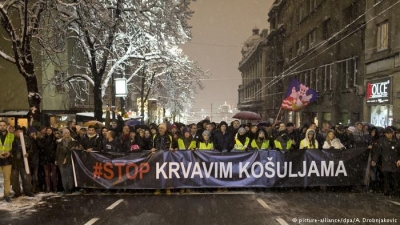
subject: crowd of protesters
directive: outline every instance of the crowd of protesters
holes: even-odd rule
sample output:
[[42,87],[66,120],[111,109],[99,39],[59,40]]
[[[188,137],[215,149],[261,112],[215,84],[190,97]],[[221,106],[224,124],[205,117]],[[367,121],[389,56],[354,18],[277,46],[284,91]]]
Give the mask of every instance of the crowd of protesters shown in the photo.
[[[242,125],[237,119],[228,124],[224,120],[217,124],[208,120],[204,120],[196,124],[173,124],[167,123],[133,126],[124,125],[122,118],[118,114],[118,119],[111,121],[109,117],[110,109],[107,109],[107,115],[106,124],[111,126],[100,127],[93,125],[77,130],[74,121],[68,122],[68,126],[60,131],[49,127],[40,127],[38,131],[33,127],[24,128],[18,127],[7,129],[6,121],[0,121],[0,167],[3,171],[4,177],[4,199],[10,202],[10,184],[15,192],[14,197],[18,197],[22,194],[20,189],[19,176],[21,176],[23,191],[26,196],[32,196],[39,191],[56,192],[62,188],[67,194],[73,190],[73,181],[71,157],[71,150],[80,150],[88,152],[101,152],[113,154],[126,154],[148,150],[150,153],[162,150],[176,151],[183,150],[212,150],[221,152],[264,150],[294,151],[309,150],[339,150],[359,148],[365,148],[371,150],[366,185],[369,191],[382,192],[386,195],[399,194],[400,187],[400,132],[393,127],[388,127],[382,130],[360,123],[346,127],[340,124],[333,126],[325,121],[319,129],[315,123],[306,124],[299,128],[295,127],[293,123],[282,123],[272,124],[266,123],[255,125],[249,123]],[[22,156],[22,149],[19,132],[24,132],[27,154]],[[31,174],[26,173],[22,157],[28,158]],[[171,194],[169,189],[166,194]]]

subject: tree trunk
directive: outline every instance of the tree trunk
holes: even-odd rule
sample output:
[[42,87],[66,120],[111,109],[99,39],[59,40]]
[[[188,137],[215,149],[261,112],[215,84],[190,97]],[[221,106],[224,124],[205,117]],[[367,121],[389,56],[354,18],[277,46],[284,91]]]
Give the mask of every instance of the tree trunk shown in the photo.
[[141,106],[140,111],[141,115],[139,116],[142,116],[141,121],[142,124],[144,124],[144,91],[145,85],[144,72],[143,72],[141,80],[141,89],[140,96]]
[[101,80],[99,81],[95,76],[94,82],[94,86],[93,90],[94,96],[94,119],[98,121],[103,121],[102,115],[103,115],[102,107],[103,103],[101,95]]
[[33,74],[30,76],[25,76],[26,85],[27,85],[28,96],[28,100],[30,111],[29,109],[28,118],[28,119],[30,123],[32,119],[35,121],[40,121],[40,113],[41,115],[40,109],[41,97],[39,93],[38,86],[37,78],[36,76],[33,72],[29,74]]

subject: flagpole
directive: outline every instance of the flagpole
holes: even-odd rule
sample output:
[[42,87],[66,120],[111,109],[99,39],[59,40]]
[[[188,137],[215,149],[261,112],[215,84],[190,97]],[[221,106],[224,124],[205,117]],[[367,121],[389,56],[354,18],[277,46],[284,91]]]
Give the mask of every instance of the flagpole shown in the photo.
[[282,109],[282,105],[279,110],[273,125],[272,127],[275,127],[276,124]]

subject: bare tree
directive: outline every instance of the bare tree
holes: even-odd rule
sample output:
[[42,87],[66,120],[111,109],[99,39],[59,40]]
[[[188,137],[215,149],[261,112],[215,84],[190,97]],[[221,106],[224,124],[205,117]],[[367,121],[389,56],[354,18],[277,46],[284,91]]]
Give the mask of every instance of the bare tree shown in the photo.
[[76,0],[71,3],[58,1],[58,11],[63,15],[59,18],[64,22],[66,40],[74,40],[75,48],[80,49],[83,57],[75,59],[78,63],[71,63],[79,66],[82,71],[87,71],[80,74],[68,74],[67,80],[79,77],[84,79],[93,85],[95,118],[101,121],[103,99],[112,76],[124,74],[125,68],[138,63],[134,60],[148,61],[162,59],[168,56],[166,46],[173,46],[185,42],[190,36],[190,27],[186,24],[192,13],[188,6],[192,0],[163,1],[155,0],[118,0],[114,1],[100,0]]
[[[170,48],[169,53],[173,55],[158,60],[154,60],[152,63],[147,63],[140,73],[137,77],[137,83],[131,83],[134,92],[136,92],[141,100],[141,105],[143,105],[150,97],[155,98],[166,108],[172,110],[174,115],[176,115],[191,107],[194,101],[194,95],[196,92],[197,88],[203,89],[204,87],[202,80],[209,77],[209,73],[201,70],[196,63],[190,60],[178,47]],[[141,107],[141,115],[144,116],[144,107]],[[137,74],[135,73],[127,80],[131,80]]]
[[33,118],[36,122],[40,120],[40,110],[41,96],[39,92],[37,77],[35,72],[36,66],[34,55],[35,36],[39,35],[42,24],[41,21],[43,15],[50,3],[45,0],[38,1],[18,0],[8,0],[0,2],[0,12],[1,26],[7,36],[4,40],[10,42],[10,45],[2,45],[5,46],[10,46],[10,49],[0,49],[0,57],[16,66],[19,72],[24,78],[26,82],[26,86],[28,93],[28,101],[30,109],[29,114],[29,118]]

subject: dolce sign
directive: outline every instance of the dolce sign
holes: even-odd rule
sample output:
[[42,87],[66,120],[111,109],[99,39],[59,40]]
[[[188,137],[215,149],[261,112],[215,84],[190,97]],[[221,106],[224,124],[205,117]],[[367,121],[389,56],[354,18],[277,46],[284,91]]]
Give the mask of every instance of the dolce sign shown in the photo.
[[388,78],[387,79],[370,82],[367,83],[366,97],[367,103],[383,104],[391,102],[390,101],[391,80],[392,79]]

